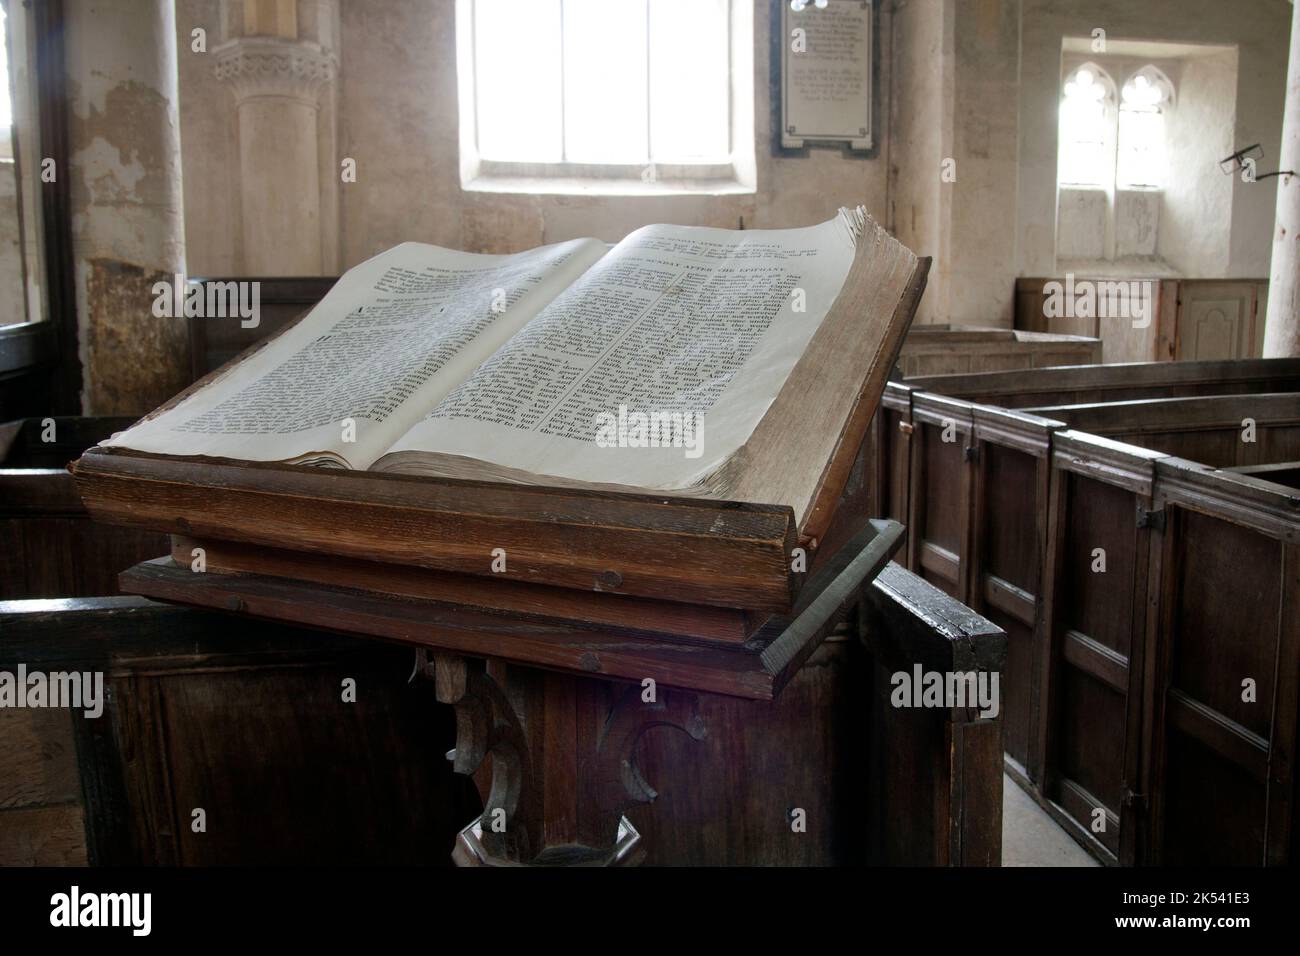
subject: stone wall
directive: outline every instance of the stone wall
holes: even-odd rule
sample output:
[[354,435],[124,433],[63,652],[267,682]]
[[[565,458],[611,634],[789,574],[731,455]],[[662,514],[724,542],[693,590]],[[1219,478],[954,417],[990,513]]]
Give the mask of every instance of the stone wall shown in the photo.
[[[758,188],[754,194],[621,196],[508,194],[467,191],[460,184],[454,0],[371,0],[339,4],[338,76],[324,95],[336,98],[337,148],[322,134],[322,166],[337,184],[343,158],[356,160],[357,182],[338,185],[337,222],[332,239],[338,251],[337,268],[347,268],[402,241],[420,241],[478,252],[516,251],[575,237],[590,236],[612,241],[649,222],[728,227],[767,228],[812,224],[831,217],[840,205],[860,203],[883,222],[887,216],[887,155],[883,147],[874,158],[849,157],[837,150],[813,149],[807,158],[773,156],[770,133],[770,6],[757,1],[753,20],[755,144]],[[265,274],[258,263],[245,261],[239,238],[239,145],[230,90],[214,79],[212,56],[190,52],[191,30],[202,26],[210,37],[224,37],[226,4],[218,0],[177,0],[177,15],[188,256],[191,274]],[[881,112],[890,85],[889,43],[881,42]],[[881,36],[889,37],[889,11],[881,10]],[[321,117],[334,113],[326,102]]]
[[[835,150],[815,150],[806,158],[773,155],[770,131],[770,4],[753,0],[756,189],[753,193],[619,196],[522,194],[466,190],[460,179],[454,0],[297,0],[297,30],[312,31],[338,57],[338,74],[320,94],[316,127],[321,201],[309,231],[320,244],[320,272],[333,274],[402,241],[415,240],[474,251],[506,252],[579,236],[616,240],[641,225],[654,222],[760,228],[809,224],[828,218],[840,204],[860,202],[907,244],[936,260],[920,321],[1010,326],[1015,277],[1056,272],[1056,123],[1062,41],[1102,27],[1112,39],[1218,44],[1237,49],[1238,66],[1229,140],[1238,146],[1261,141],[1267,157],[1277,157],[1286,71],[1289,6],[1285,0],[1261,0],[1244,6],[1207,0],[1096,0],[1067,4],[1046,0],[888,0],[881,4],[879,84],[883,133],[874,158],[850,158]],[[213,56],[188,49],[195,26],[221,41],[230,35],[232,0],[176,0],[187,248],[190,274],[264,274],[276,270],[243,247],[262,231],[241,220],[251,205],[241,199],[241,143],[232,90],[213,76]],[[1220,241],[1181,249],[1176,239],[1159,252],[1188,261],[1187,275],[1261,276],[1267,274],[1275,185],[1225,181],[1197,222],[1186,203],[1162,227],[1193,237],[1209,215],[1229,220]],[[357,182],[339,183],[340,161],[354,160]],[[258,0],[281,6],[294,0]]]

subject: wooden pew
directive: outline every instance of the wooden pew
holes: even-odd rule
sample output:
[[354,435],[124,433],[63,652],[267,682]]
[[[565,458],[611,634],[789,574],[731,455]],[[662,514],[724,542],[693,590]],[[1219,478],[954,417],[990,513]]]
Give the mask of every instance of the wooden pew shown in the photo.
[[1043,665],[1041,654],[1047,642],[1044,614],[1044,568],[1048,547],[1048,508],[1050,488],[1052,437],[1062,423],[1013,411],[976,406],[972,409],[974,466],[967,480],[972,486],[966,494],[971,502],[968,603],[1008,634],[1008,660],[1003,683],[1005,749],[1013,768],[1023,779],[1042,771],[1031,757],[1036,752],[1039,705],[1035,675]]
[[1148,621],[1155,645],[1149,679],[1155,694],[1150,720],[1149,808],[1145,861],[1164,864],[1288,865],[1297,862],[1295,768],[1300,641],[1300,494],[1271,483],[1218,471],[1178,458],[1157,460],[1154,504],[1159,520],[1150,560],[1152,587],[1159,587]]
[[[165,864],[371,862],[447,862],[455,832],[482,809],[468,780],[453,776],[443,754],[454,745],[451,709],[435,703],[431,683],[409,683],[413,652],[405,648],[130,598],[0,602],[0,670],[100,670],[112,695],[100,719],[65,710],[0,710],[0,742],[9,772],[0,788],[0,863]],[[997,865],[1001,847],[1001,720],[965,709],[892,707],[890,674],[920,665],[927,670],[995,672],[1002,667],[1006,641],[998,629],[893,564],[868,588],[857,620],[824,643],[773,704],[705,694],[699,704],[708,734],[699,743],[664,727],[645,734],[638,749],[637,763],[661,793],[656,803],[627,812],[650,846],[650,864],[832,864]],[[341,700],[345,678],[356,680],[356,704]],[[206,811],[207,832],[192,831],[194,809]],[[794,809],[804,810],[805,830],[791,827]]]
[[904,524],[905,534],[900,547],[900,554],[907,555],[910,544],[908,501],[913,435],[915,431],[911,409],[913,387],[891,380],[886,385],[871,428],[864,442],[865,471],[870,477],[866,514],[890,518]]
[[[1060,276],[1053,278],[1018,277],[1015,284],[1014,326],[1018,329],[1078,333],[1103,337],[1109,361],[1147,361],[1228,360],[1260,355],[1263,341],[1263,305],[1267,300],[1268,279],[1194,279],[1150,276],[1120,279],[1121,284],[1139,283],[1138,290],[1150,297],[1151,323],[1144,330],[1125,318],[1049,316],[1048,300],[1051,292],[1082,287],[1085,282],[1096,283],[1099,303],[1105,296],[1107,276]],[[1055,291],[1048,284],[1059,283]]]
[[1218,467],[1266,464],[1300,458],[1300,392],[1142,399],[1075,405],[1061,405],[1026,408],[1027,412],[1066,422],[1071,428]]
[[907,335],[897,362],[906,376],[970,373],[1096,363],[1102,360],[1102,344],[1099,339],[1087,336],[943,324],[914,325]]
[[133,418],[62,418],[24,419],[0,425],[0,599],[76,597],[117,594],[116,575],[120,569],[163,552],[168,547],[167,536],[91,523],[65,465],[87,448],[133,423]]
[[901,709],[890,706],[891,676],[917,666],[939,673],[1003,673],[1007,657],[1007,638],[999,627],[892,563],[876,580],[859,620],[860,633],[873,663],[871,780],[872,784],[869,861],[875,864],[997,866],[1001,864],[1003,707],[995,718],[982,717],[971,709]]
[[[1293,625],[1278,617],[1295,600],[1296,566],[1290,550],[1300,529],[1300,498],[1292,487],[1266,479],[1295,473],[1290,445],[1296,397],[1251,395],[1143,403],[1160,415],[1133,415],[1131,406],[1086,408],[1087,422],[1126,436],[1145,426],[1151,441],[1187,435],[1240,441],[1242,410],[1254,410],[1261,439],[1248,453],[1291,457],[1274,469],[1255,464],[1230,472],[1076,429],[1025,410],[996,409],[891,382],[880,412],[870,471],[882,485],[879,497],[912,524],[902,560],[1008,632],[1004,721],[1008,772],[1102,860],[1124,863],[1239,861],[1270,864],[1293,859],[1281,826],[1290,819],[1290,737],[1295,725]],[[1277,703],[1269,723],[1245,722],[1231,704],[1242,688],[1213,684],[1223,653],[1247,654]],[[1245,800],[1217,831],[1196,838],[1197,810],[1181,796],[1194,779],[1211,781]],[[1195,603],[1218,599],[1226,607],[1251,590],[1261,591],[1258,614],[1237,607],[1234,627],[1203,624],[1214,616]],[[1174,774],[1159,763],[1165,751],[1175,753]],[[1195,695],[1177,684],[1196,672]],[[1191,422],[1177,422],[1176,409],[1190,410]],[[1103,554],[1106,571],[1092,570]]]
[[[1051,435],[1065,424],[1021,412],[974,405],[920,392],[898,383],[889,383],[878,419],[880,437],[874,467],[887,515],[908,524],[909,531],[899,555],[918,574],[990,620],[1006,633],[1008,646],[1003,688],[1003,720],[1006,751],[1019,776],[1028,780],[1036,703],[1031,675],[1039,666],[1039,649],[1045,644],[1041,586],[1046,544]],[[951,442],[944,442],[945,423],[951,421]]]
[[1108,862],[1137,863],[1138,795],[1149,793],[1142,785],[1142,732],[1144,684],[1149,677],[1148,630],[1148,566],[1154,530],[1153,505],[1156,453],[1081,433],[1066,431],[1053,434],[1042,614],[1044,625],[1030,692],[1037,700],[1028,766],[1033,792],[1079,840]]
[[912,400],[911,469],[908,514],[909,539],[908,563],[917,573],[963,603],[970,601],[970,584],[962,556],[970,553],[973,456],[973,408],[970,404],[927,393],[913,393]]
[[1284,461],[1268,464],[1236,466],[1222,470],[1252,477],[1278,484],[1300,489],[1300,461]]
[[[1040,772],[1031,789],[1059,819],[1107,860],[1154,865],[1280,865],[1292,862],[1294,754],[1297,713],[1297,659],[1300,655],[1300,498],[1278,486],[1090,436],[1065,431],[1054,436],[1047,646],[1039,681]],[[1244,700],[1243,680],[1253,680],[1252,700]]]
[[1160,362],[1068,367],[962,375],[937,375],[907,379],[906,385],[952,397],[1008,408],[1020,408],[1187,396],[1300,391],[1300,359],[1250,359],[1229,361],[1187,362]]

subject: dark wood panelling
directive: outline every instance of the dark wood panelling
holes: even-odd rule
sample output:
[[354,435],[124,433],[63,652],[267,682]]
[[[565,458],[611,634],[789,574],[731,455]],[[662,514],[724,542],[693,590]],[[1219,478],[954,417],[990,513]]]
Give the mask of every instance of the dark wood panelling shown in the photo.
[[1071,428],[1216,467],[1228,467],[1300,459],[1300,393],[1265,394],[1159,398],[1130,401],[1034,407],[1031,411],[1067,422]]
[[[411,653],[399,647],[244,619],[134,599],[62,601],[57,609],[29,601],[0,603],[0,668],[21,660],[48,670],[87,667],[106,671],[112,699],[101,719],[73,715],[78,777],[75,802],[51,808],[0,810],[0,861],[57,864],[86,858],[101,864],[445,863],[454,833],[481,809],[468,781],[451,775],[445,752],[453,745],[450,709],[437,704],[430,681],[409,682]],[[819,649],[774,703],[705,696],[700,701],[708,732],[699,744],[668,728],[647,733],[637,750],[642,770],[661,789],[658,803],[631,812],[655,863],[997,865],[1001,846],[1001,721],[945,707],[896,710],[889,704],[892,672],[919,664],[927,669],[989,672],[1001,669],[1006,647],[999,630],[895,565],[870,585],[865,614]],[[44,774],[41,791],[66,798],[69,788],[65,772]],[[343,679],[356,679],[356,703],[342,700]],[[805,811],[806,832],[790,827],[793,809]],[[206,832],[191,827],[195,808],[206,810]],[[84,806],[86,836],[69,835],[68,821],[80,828]]]
[[1265,809],[1263,790],[1253,776],[1185,733],[1170,734],[1167,746],[1167,764],[1162,788],[1168,792],[1164,815],[1165,835],[1159,862],[1168,866],[1217,865],[1259,866],[1263,863]]
[[116,595],[118,572],[137,562],[167,552],[166,535],[92,523],[76,493],[74,480],[64,467],[86,449],[132,423],[130,418],[65,418],[21,420],[0,425],[0,600]]
[[[943,441],[943,426],[928,424],[919,427],[924,449],[925,467],[923,491],[926,508],[920,530],[925,542],[934,544],[950,554],[961,554],[962,521],[960,488],[965,470],[962,454],[964,443],[962,435],[956,435],[956,441]],[[944,583],[955,587],[954,579]]]
[[940,375],[908,379],[908,386],[942,395],[1009,408],[1016,408],[1205,395],[1251,394],[1300,391],[1300,358],[1232,360],[1228,361],[1157,362],[1042,369],[962,375]]
[[[287,860],[306,866],[382,859],[394,863],[439,863],[448,860],[454,808],[470,809],[462,780],[449,775],[440,740],[451,749],[450,713],[435,701],[429,682],[406,683],[410,656],[381,648],[392,661],[327,662],[318,666],[235,671],[141,679],[129,692],[121,687],[119,714],[133,702],[148,700],[162,734],[149,733],[139,742],[164,747],[157,755],[168,771],[159,800],[171,811],[160,826],[175,824],[174,862],[184,865],[269,864]],[[197,806],[207,810],[207,833],[193,833],[190,814]],[[376,806],[378,794],[404,795],[410,803]],[[356,703],[342,701],[343,680],[356,681]]]
[[910,478],[909,505],[913,535],[908,542],[913,570],[959,601],[969,601],[968,564],[965,557],[970,554],[971,498],[974,492],[974,474],[972,438],[973,424],[968,403],[948,403],[946,399],[926,396],[912,405],[914,451]]
[[1030,693],[1033,683],[1034,652],[1033,641],[1033,630],[1009,615],[995,609],[985,611],[985,615],[1008,634],[1008,660],[1001,682],[1003,702],[1004,743],[1006,752],[1023,768],[1029,765],[1033,736],[1033,703]]
[[[1060,760],[1052,770],[1056,775],[1055,783],[1058,791],[1065,781],[1073,781],[1092,794],[1113,812],[1118,813],[1122,801],[1123,745],[1125,730],[1125,697],[1081,669],[1071,667],[1063,669],[1056,691],[1060,693],[1056,753]],[[1089,816],[1078,821],[1089,829],[1092,821]]]
[[[1280,606],[1281,543],[1226,521],[1193,512],[1180,513],[1180,554],[1176,571],[1178,592],[1173,621],[1175,644],[1170,686],[1262,736],[1268,736],[1273,710],[1273,672],[1276,665],[1277,610]],[[1256,701],[1243,702],[1243,680],[1252,680],[1257,686]]]
[[985,476],[984,508],[998,519],[983,522],[983,568],[991,574],[1033,595],[1037,591],[1041,555],[1038,546],[1038,535],[1034,512],[1023,507],[1023,503],[1035,501],[1039,496],[1037,463],[1035,458],[1021,451],[988,442],[981,446]]
[[1296,565],[1300,502],[1280,486],[1216,473],[1189,462],[1172,459],[1158,463],[1158,501],[1168,513],[1160,622],[1159,666],[1153,722],[1153,791],[1151,860],[1170,863],[1189,861],[1256,865],[1285,863],[1292,859],[1294,818],[1294,752],[1296,737],[1297,657],[1300,652],[1300,577]]
[[977,513],[980,547],[977,555],[983,591],[971,603],[1008,633],[1008,661],[1003,683],[1005,751],[1023,767],[1028,766],[1032,736],[1033,704],[1030,693],[1035,656],[1035,595],[1038,585],[1040,553],[1034,512],[1021,506],[1023,501],[1038,497],[1036,460],[1023,452],[986,441],[980,444],[981,500]]
[[[905,470],[896,460],[878,464],[879,474],[908,473],[907,509],[919,541],[910,549],[920,572],[942,584],[973,581],[966,600],[1008,631],[1009,649],[1004,678],[1004,718],[1008,771],[1086,846],[1106,862],[1288,862],[1297,851],[1294,773],[1300,644],[1300,505],[1284,482],[1300,455],[1291,445],[1297,430],[1295,395],[1256,393],[1300,388],[1300,359],[934,377],[895,387],[890,413],[901,419],[910,406],[918,432]],[[954,471],[953,450],[934,440],[941,417],[975,422],[976,485],[937,479]],[[1042,406],[1055,417],[1099,429],[1106,437],[1016,419],[1021,415],[926,391],[947,385],[967,395]],[[1192,781],[1215,790],[1211,803],[1236,800],[1240,807],[1204,828]],[[1187,451],[1237,469],[1220,471],[1170,454]],[[1242,442],[1242,417],[1255,419],[1257,442]],[[1256,679],[1255,702],[1241,700],[1244,677]],[[1105,549],[1106,572],[1092,571],[1095,548]],[[1291,456],[1275,468],[1255,463],[1274,456]],[[1105,829],[1093,830],[1097,809],[1104,811]],[[956,533],[966,519],[972,533]]]
[[[1068,480],[1069,508],[1062,569],[1064,580],[1058,627],[1078,631],[1125,656],[1130,653],[1136,547],[1136,523],[1137,501],[1131,492],[1071,473]],[[1104,551],[1105,572],[1093,571],[1096,549]]]
[[[862,812],[867,803],[867,757],[874,726],[864,691],[870,662],[856,638],[843,637],[824,643],[773,702],[748,702],[712,695],[700,699],[700,712],[709,731],[701,742],[670,728],[657,729],[643,737],[638,749],[638,768],[660,793],[654,805],[637,807],[628,815],[649,846],[648,865],[847,865],[865,862],[870,814]],[[792,828],[791,811],[804,810],[807,831],[797,832]]]
[[[448,864],[454,835],[480,806],[470,783],[453,775],[443,754],[455,744],[451,709],[437,704],[427,682],[410,683],[411,653],[398,647],[249,621],[232,626],[230,617],[130,598],[101,598],[46,602],[0,602],[0,669],[101,671],[109,701],[100,717],[89,717],[81,710],[40,711],[38,762],[6,760],[6,792],[29,804],[0,811],[0,861],[53,864],[88,860],[101,864],[384,863]],[[191,825],[194,808],[206,810],[206,832],[195,832]],[[356,680],[355,703],[343,700],[343,679]],[[32,733],[4,737],[21,745]],[[67,779],[75,741],[75,777]],[[76,820],[76,839],[65,831]]]
[[[94,524],[86,517],[0,517],[0,599],[50,598],[111,595],[117,593],[117,572],[166,549],[167,536]],[[51,480],[60,483],[70,483],[70,475],[54,475]]]

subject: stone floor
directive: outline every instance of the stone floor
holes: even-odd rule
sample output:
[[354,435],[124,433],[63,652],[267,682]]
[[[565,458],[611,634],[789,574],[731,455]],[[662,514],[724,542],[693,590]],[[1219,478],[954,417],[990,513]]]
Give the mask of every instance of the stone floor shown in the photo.
[[1083,849],[1030,797],[1008,777],[1004,775],[1003,844],[1003,866],[1092,867],[1100,865]]

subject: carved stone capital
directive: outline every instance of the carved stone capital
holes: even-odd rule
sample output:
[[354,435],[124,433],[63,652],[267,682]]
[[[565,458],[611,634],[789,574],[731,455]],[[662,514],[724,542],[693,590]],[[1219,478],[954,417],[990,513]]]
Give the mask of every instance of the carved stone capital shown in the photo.
[[338,60],[335,54],[310,41],[256,36],[236,38],[213,49],[214,73],[217,79],[231,83],[238,102],[254,96],[284,96],[315,104],[319,92],[337,76]]

